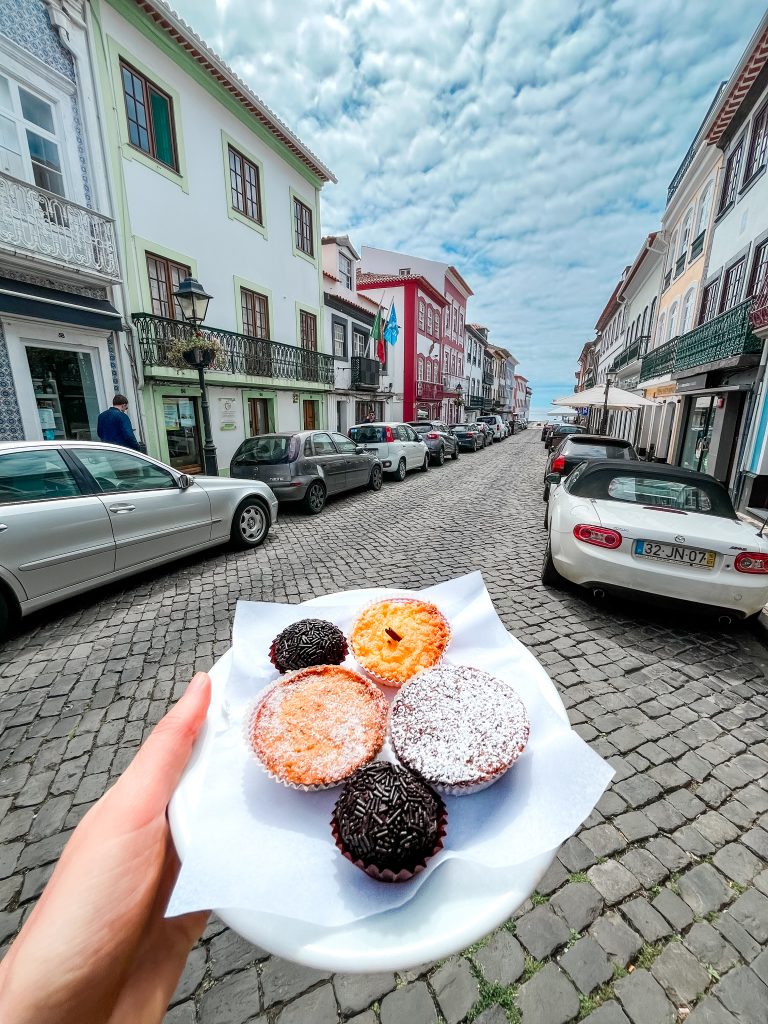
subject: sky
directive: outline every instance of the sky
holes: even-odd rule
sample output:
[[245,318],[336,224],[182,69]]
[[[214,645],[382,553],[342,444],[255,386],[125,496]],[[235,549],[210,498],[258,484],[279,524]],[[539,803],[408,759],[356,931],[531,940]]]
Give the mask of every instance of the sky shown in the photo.
[[545,409],[551,398],[572,392],[577,357],[625,266],[632,262],[647,234],[659,226],[668,185],[687,150],[720,82],[729,77],[766,8],[760,0],[607,0],[290,0],[171,0],[176,10],[339,178],[321,192],[322,234],[349,234],[355,246],[370,245],[453,263],[473,289],[467,320],[488,326],[491,340],[512,350],[534,389],[534,408]]

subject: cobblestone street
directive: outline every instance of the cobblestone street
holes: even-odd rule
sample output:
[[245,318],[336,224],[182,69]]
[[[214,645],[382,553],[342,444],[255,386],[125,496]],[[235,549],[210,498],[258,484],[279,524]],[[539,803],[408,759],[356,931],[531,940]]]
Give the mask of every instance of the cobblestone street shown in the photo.
[[218,550],[37,614],[0,653],[0,943],[8,944],[39,894],[71,830],[130,760],[143,738],[197,669],[205,669],[228,648],[237,599],[293,602],[347,588],[377,585],[421,587],[479,568],[505,625],[535,653],[555,681],[576,731],[616,768],[613,783],[578,834],[565,843],[530,901],[498,932],[441,965],[426,965],[405,975],[333,976],[288,963],[246,943],[212,917],[202,942],[191,953],[166,1024],[430,1024],[436,1022],[559,1024],[579,1018],[598,1024],[659,1024],[685,1019],[691,1024],[755,1024],[768,1020],[768,651],[758,627],[722,633],[709,623],[543,588],[539,581],[543,546],[541,487],[545,454],[535,429],[375,493],[363,491],[335,501],[317,518],[286,512],[263,547],[253,552]]

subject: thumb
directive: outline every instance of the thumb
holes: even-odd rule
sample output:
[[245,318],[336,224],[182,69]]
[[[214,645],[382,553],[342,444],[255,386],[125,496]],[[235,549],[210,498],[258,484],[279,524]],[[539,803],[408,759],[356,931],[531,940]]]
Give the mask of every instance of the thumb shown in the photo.
[[156,725],[114,788],[139,795],[145,811],[151,814],[164,811],[190,757],[194,743],[206,716],[211,696],[211,680],[207,673],[200,672],[194,676],[181,698]]

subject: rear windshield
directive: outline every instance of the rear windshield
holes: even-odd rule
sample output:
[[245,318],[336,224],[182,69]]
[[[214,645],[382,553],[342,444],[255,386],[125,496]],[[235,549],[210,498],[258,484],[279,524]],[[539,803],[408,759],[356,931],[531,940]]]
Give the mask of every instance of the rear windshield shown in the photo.
[[359,444],[374,443],[381,443],[386,442],[386,431],[384,427],[371,425],[359,425],[351,428],[349,434],[352,440]]
[[577,433],[583,429],[579,426],[573,425],[566,425],[559,425],[554,428],[554,433],[559,434],[564,434]]
[[296,459],[298,452],[298,438],[294,436],[262,437],[259,436],[245,440],[233,459],[234,463],[247,464],[267,464],[272,465],[288,463]]
[[630,459],[630,447],[626,446],[585,442],[579,442],[578,437],[564,444],[562,451],[563,455],[571,455],[587,459]]
[[456,424],[451,428],[455,431],[467,431],[471,429],[472,425],[465,423]]
[[434,429],[432,425],[423,423],[416,424],[410,424],[413,430],[418,433],[425,433]]
[[489,424],[496,424],[496,418],[492,416],[485,416],[481,417],[478,417],[478,421],[483,422]]
[[735,519],[736,515],[727,492],[717,481],[692,481],[683,477],[654,475],[642,472],[636,474],[607,469],[580,474],[569,490],[578,496],[596,499],[611,500],[679,511],[700,513]]

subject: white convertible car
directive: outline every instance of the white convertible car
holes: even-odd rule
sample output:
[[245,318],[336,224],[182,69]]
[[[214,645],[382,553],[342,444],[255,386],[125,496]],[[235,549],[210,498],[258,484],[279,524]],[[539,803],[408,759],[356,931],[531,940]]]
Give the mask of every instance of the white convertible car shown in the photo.
[[542,571],[542,582],[554,586],[568,581],[591,590],[598,596],[610,592],[706,605],[718,612],[723,622],[757,615],[768,601],[768,536],[737,518],[726,489],[712,477],[672,466],[609,460],[581,463],[561,484],[553,475],[548,478],[551,485],[548,520],[548,539]]

